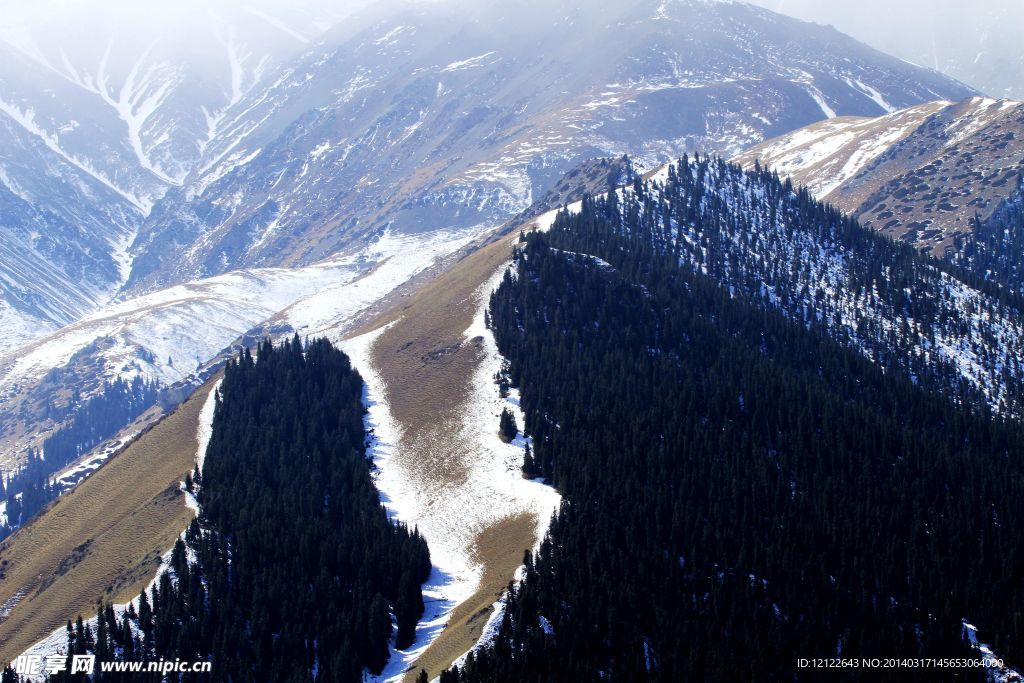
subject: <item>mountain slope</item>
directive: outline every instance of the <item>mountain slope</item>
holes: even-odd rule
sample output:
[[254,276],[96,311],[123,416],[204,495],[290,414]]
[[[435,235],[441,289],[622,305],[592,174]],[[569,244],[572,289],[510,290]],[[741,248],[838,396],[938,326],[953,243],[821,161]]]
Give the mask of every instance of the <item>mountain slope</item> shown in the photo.
[[1016,190],[1024,165],[1024,102],[972,98],[959,102],[932,102],[873,119],[855,118],[818,123],[765,142],[740,154],[734,160],[750,168],[756,161],[807,187],[814,195],[837,206],[858,218],[863,225],[905,240],[939,257],[956,248],[957,236],[968,236],[975,216],[985,221]]
[[[425,271],[439,266],[478,236],[473,231],[460,233],[436,232],[415,236],[385,235],[364,249],[299,269],[274,268],[241,270],[107,305],[56,332],[0,356],[0,466],[9,467],[22,458],[27,447],[39,447],[45,437],[110,380],[140,376],[187,393],[209,372],[210,361],[252,329],[258,338],[271,329],[280,333],[299,330],[304,336],[345,329],[388,294]],[[172,404],[181,399],[181,393],[172,391]]]
[[44,3],[6,3],[0,21],[0,253],[0,352],[73,321],[110,300],[127,278],[132,258],[129,247],[145,215],[169,187],[179,183],[194,166],[223,121],[226,110],[275,68],[300,53],[307,43],[344,14],[343,8],[320,9],[320,17],[308,13],[305,3],[292,3],[267,15],[258,2],[244,9],[190,2],[140,12],[129,3]]
[[945,391],[982,396],[994,407],[1016,414],[1021,410],[1024,386],[1020,360],[1024,347],[1024,320],[1019,299],[1008,299],[970,274],[917,255],[913,248],[867,230],[832,207],[815,202],[805,190],[794,191],[789,181],[782,183],[769,171],[747,172],[723,161],[684,159],[647,183],[636,182],[628,194],[605,210],[613,221],[670,243],[677,258],[739,294],[759,299],[812,327],[826,327],[836,339],[855,348],[887,368],[899,368],[921,382],[931,383]]
[[514,6],[451,10],[447,5],[408,5],[395,14],[376,8],[348,20],[264,89],[253,92],[232,109],[197,169],[154,210],[135,245],[139,253],[130,286],[138,290],[250,265],[307,263],[389,226],[405,233],[452,226],[497,225],[524,208],[555,179],[584,158],[628,152],[648,167],[693,148],[729,151],[836,113],[870,115],[940,97],[962,97],[971,93],[966,86],[878,53],[828,28],[807,24],[741,3],[646,1],[632,4],[518,3]]
[[[968,618],[1012,665],[1024,661],[1016,603],[1021,590],[1020,502],[1024,501],[1024,463],[1013,456],[1024,447],[1024,434],[1018,421],[1002,421],[971,400],[955,404],[904,373],[886,371],[837,338],[828,325],[808,322],[692,257],[692,226],[709,239],[730,219],[712,207],[748,194],[773,202],[780,187],[768,175],[730,176],[693,191],[670,175],[665,195],[638,187],[638,200],[584,202],[578,214],[561,214],[549,233],[531,234],[491,300],[491,325],[508,367],[506,381],[518,389],[535,455],[524,459],[524,474],[544,476],[567,500],[538,553],[525,559],[521,583],[511,588],[489,643],[441,680],[450,683],[537,680],[812,680],[799,658],[979,657]],[[838,666],[827,680],[935,680],[935,670],[901,663],[891,677]],[[844,259],[856,260],[863,250],[901,270],[875,248],[880,238],[852,225],[865,241],[848,243]],[[815,214],[822,251],[830,249],[836,214]],[[680,196],[708,201],[704,221],[677,212]],[[783,207],[791,233],[802,233],[795,203]],[[996,670],[958,670],[957,679],[985,681]],[[680,176],[720,175],[715,169],[682,165]],[[734,249],[774,256],[768,245],[735,245]],[[680,220],[679,228],[649,218],[670,213]]]

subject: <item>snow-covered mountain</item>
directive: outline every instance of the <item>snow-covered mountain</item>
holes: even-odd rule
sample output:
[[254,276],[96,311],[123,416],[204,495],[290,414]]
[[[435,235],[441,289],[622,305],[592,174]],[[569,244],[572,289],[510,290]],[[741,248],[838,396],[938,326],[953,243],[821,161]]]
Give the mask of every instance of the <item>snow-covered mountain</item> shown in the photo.
[[884,367],[906,372],[918,383],[934,383],[955,397],[962,392],[986,399],[994,409],[1018,416],[1024,407],[1024,310],[973,284],[972,279],[960,271],[915,253],[907,246],[879,238],[832,207],[821,205],[781,182],[769,170],[749,171],[717,159],[697,158],[664,168],[647,180],[620,191],[615,204],[600,207],[625,233],[636,234],[695,271],[710,277],[735,296],[759,301],[810,327],[818,327]]
[[965,85],[874,51],[829,28],[805,23],[742,3],[646,0],[636,3],[523,2],[469,9],[439,4],[373,8],[346,21],[263,88],[253,90],[229,111],[197,168],[156,207],[141,231],[130,287],[139,291],[241,267],[310,262],[389,227],[403,232],[497,224],[524,208],[558,176],[586,157],[627,153],[652,166],[688,148],[732,152],[762,139],[835,114],[875,115],[924,101],[971,94]]
[[982,2],[963,2],[958,0],[860,0],[856,3],[826,2],[820,0],[750,0],[756,4],[802,19],[835,26],[841,31],[887,53],[939,71],[968,84],[993,97],[1024,100],[1024,53],[1020,48],[1020,34],[1024,19],[1024,4],[1017,0],[986,0]]
[[848,117],[816,123],[757,145],[734,158],[750,168],[757,161],[805,186],[816,196],[859,218],[861,224],[909,241],[925,251],[941,256],[953,245],[956,236],[970,233],[973,218],[987,219],[1017,190],[1024,167],[1024,102],[975,97],[956,103],[945,101],[927,103],[875,118]]
[[106,305],[58,331],[0,356],[0,467],[7,468],[31,446],[39,446],[41,440],[109,380],[139,377],[157,381],[164,388],[180,385],[177,401],[187,395],[207,372],[209,362],[250,331],[256,340],[269,331],[281,334],[296,332],[308,337],[347,330],[357,318],[410,279],[440,265],[479,236],[475,231],[447,231],[408,236],[386,233],[365,248],[305,267],[246,269],[176,286],[145,295]]
[[[874,116],[898,107],[971,94],[967,86],[877,52],[829,28],[801,22],[747,4],[691,0],[594,3],[522,1],[512,6],[459,7],[445,3],[375,4],[343,20],[299,11],[290,19],[251,8],[210,18],[175,44],[106,32],[83,17],[103,40],[41,42],[7,27],[0,48],[10,53],[11,88],[0,88],[8,139],[0,139],[2,184],[20,198],[17,216],[4,217],[5,240],[0,273],[9,273],[3,292],[5,329],[22,331],[0,346],[0,372],[6,383],[0,439],[12,454],[50,429],[46,407],[67,404],[66,388],[87,397],[105,378],[141,373],[168,383],[188,375],[240,335],[327,286],[307,271],[370,251],[385,238],[401,242],[394,264],[408,263],[409,250],[431,254],[431,235],[478,235],[514,216],[554,189],[563,173],[596,156],[630,154],[642,170],[694,148],[727,152],[836,114]],[[345,286],[352,273],[328,269],[333,282]],[[52,18],[71,31],[73,15]],[[356,290],[329,290],[342,301]],[[365,274],[376,261],[368,257],[357,270]],[[45,206],[58,217],[31,214]],[[210,336],[194,332],[209,320]]]
[[227,109],[261,81],[263,76],[302,52],[308,43],[343,17],[350,7],[322,7],[314,14],[313,3],[253,3],[243,8],[194,2],[176,3],[163,9],[115,0],[108,3],[43,2],[0,4],[0,265],[0,351],[73,321],[110,299],[127,277],[131,261],[128,247],[154,203],[188,174],[216,135]]

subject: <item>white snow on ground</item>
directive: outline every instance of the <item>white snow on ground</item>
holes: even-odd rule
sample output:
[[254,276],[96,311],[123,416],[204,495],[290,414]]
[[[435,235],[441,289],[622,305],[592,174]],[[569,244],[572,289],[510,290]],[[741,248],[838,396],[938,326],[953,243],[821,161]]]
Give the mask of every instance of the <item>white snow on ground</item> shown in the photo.
[[[439,518],[430,511],[432,499],[440,501],[444,493],[418,490],[408,471],[399,449],[404,430],[393,417],[387,402],[384,382],[373,366],[371,352],[374,342],[388,329],[384,327],[340,344],[364,380],[364,402],[369,410],[365,420],[366,427],[372,434],[369,451],[376,468],[375,481],[383,503],[393,518],[418,527],[428,543],[433,569],[422,589],[426,610],[417,627],[414,643],[405,651],[396,651],[393,646],[388,663],[380,676],[368,679],[379,681],[400,680],[411,663],[440,635],[453,609],[472,595],[479,580],[479,569],[473,566],[468,550],[446,526],[457,526],[460,521],[457,515],[452,518]],[[465,522],[471,521],[467,514]]]
[[112,456],[119,452],[131,442],[140,432],[133,431],[102,443],[76,462],[57,473],[53,478],[54,483],[60,484],[63,492],[65,492],[90,475]]
[[851,79],[844,77],[844,81],[850,86],[863,92],[868,98],[872,100],[888,113],[892,113],[897,109],[887,102],[879,91],[857,79]]
[[[402,429],[391,415],[383,382],[372,365],[371,348],[384,328],[341,343],[367,384],[368,425],[375,431],[372,454],[379,470],[375,479],[387,509],[398,519],[418,527],[429,545],[434,569],[423,590],[427,609],[417,629],[415,643],[406,651],[394,651],[383,673],[371,681],[399,681],[408,667],[441,633],[453,609],[475,592],[483,571],[472,555],[476,536],[488,526],[526,511],[538,515],[536,534],[539,543],[561,501],[557,492],[542,482],[523,479],[521,469],[526,441],[521,435],[511,443],[502,442],[497,432],[498,418],[504,406],[513,411],[520,426],[524,423],[517,390],[511,390],[508,397],[502,400],[493,378],[503,364],[490,331],[484,326],[484,312],[490,292],[498,286],[506,268],[502,266],[477,292],[478,309],[474,321],[464,334],[465,342],[479,341],[485,355],[473,375],[471,393],[462,413],[462,424],[453,425],[454,437],[472,457],[462,463],[468,469],[464,480],[428,490],[417,486],[402,452]],[[497,610],[491,615],[492,631]]]
[[321,334],[342,329],[353,318],[404,282],[461,248],[481,233],[482,228],[459,231],[440,231],[415,235],[397,235],[387,231],[363,251],[302,268],[272,268],[237,271],[171,288],[107,306],[73,324],[0,357],[0,410],[4,409],[6,401],[16,397],[20,386],[39,381],[50,369],[66,365],[71,357],[101,339],[109,345],[98,352],[106,361],[106,379],[142,376],[170,385],[189,377],[196,369],[253,327],[273,318],[290,323],[304,335]]
[[[994,653],[988,645],[979,641],[977,635],[977,627],[965,621],[963,623],[963,637],[968,641],[972,648],[978,650],[982,657],[988,658],[996,660],[1000,659],[998,655]],[[1012,681],[1020,681],[1022,677],[1020,672],[1006,666],[987,668],[988,679],[996,683],[1009,683]]]
[[27,343],[40,334],[53,331],[54,327],[53,323],[49,322],[14,309],[5,301],[0,301],[0,349],[12,349]]
[[[574,214],[579,213],[582,207],[582,201],[578,201],[564,207],[564,209],[554,209],[544,213],[537,217],[532,223],[535,228],[541,232],[546,232],[550,230],[553,225],[558,214],[563,210],[567,211]],[[500,276],[497,282],[500,282]],[[498,286],[495,283],[494,287]]]
[[30,107],[23,110],[16,105],[0,100],[0,112],[6,113],[27,131],[38,138],[51,150],[82,171],[89,175],[133,204],[144,214],[148,214],[152,206],[152,201],[132,194],[122,189],[103,173],[93,168],[87,160],[82,160],[70,154],[60,147],[59,141],[53,136],[38,125],[35,120],[35,111]]
[[826,117],[830,119],[837,116],[836,112],[830,107],[819,89],[813,85],[806,83],[805,88],[810,97],[812,97]]
[[196,461],[201,473],[205,462],[206,453],[212,434],[212,429],[214,413],[216,403],[215,398],[219,394],[223,379],[219,380],[212,389],[200,413],[197,434],[198,448]]
[[[209,317],[223,308],[234,308],[239,324],[216,326],[228,336],[204,339],[207,351],[204,360],[216,353],[243,332],[275,313],[305,336],[325,335],[337,340],[347,333],[355,317],[412,277],[469,243],[480,234],[481,228],[462,231],[444,231],[412,236],[385,233],[367,249],[352,257],[302,269],[269,269],[231,274],[157,293],[140,308],[138,301],[121,304],[129,315],[152,306],[190,306],[212,301],[219,304],[217,308],[201,307],[182,330],[196,337],[217,322]],[[471,595],[478,579],[478,568],[457,566],[463,555],[446,562],[443,546],[429,547],[436,567],[430,581],[439,586],[435,595],[450,602],[439,624],[421,624],[417,637],[428,631],[439,634],[452,607]],[[197,429],[197,463],[202,466],[211,435],[215,393],[221,388],[218,382],[202,408]],[[388,445],[396,442],[389,431],[387,414],[372,406],[369,418],[378,435],[373,450],[380,462],[388,462]],[[66,633],[63,627],[27,650],[26,654],[56,654],[66,650]],[[113,315],[115,327],[111,334],[130,328],[130,324],[108,311],[94,316],[101,321]],[[42,357],[65,359],[69,355],[66,342],[62,348],[52,349]],[[467,572],[456,585],[446,572],[450,567]],[[195,497],[186,493],[186,506],[198,512]],[[166,552],[160,574],[167,569],[171,551]],[[369,370],[359,367],[371,388]],[[127,604],[114,606],[119,618]],[[388,506],[396,514],[407,508]],[[139,314],[144,323],[153,313]],[[429,583],[425,598],[432,600]],[[388,474],[396,474],[396,468],[387,468]],[[406,519],[404,511],[398,517]]]
[[809,189],[816,197],[824,199],[898,142],[912,133],[933,114],[952,103],[942,101],[922,104],[875,118],[847,117],[837,120],[823,121],[787,134],[744,153],[732,160],[751,167],[756,156],[763,165],[770,166],[782,176],[789,176]]
[[325,286],[311,296],[305,297],[283,311],[281,316],[303,336],[326,336],[338,341],[348,330],[348,326],[356,316],[417,274],[423,272],[476,239],[483,232],[483,228],[473,228],[462,231],[438,231],[416,235],[404,235],[386,232],[361,254],[360,258],[377,265],[366,275],[350,281]]
[[486,53],[460,61],[452,62],[442,69],[440,73],[446,73],[476,67],[486,64],[488,60],[495,52],[491,51]]

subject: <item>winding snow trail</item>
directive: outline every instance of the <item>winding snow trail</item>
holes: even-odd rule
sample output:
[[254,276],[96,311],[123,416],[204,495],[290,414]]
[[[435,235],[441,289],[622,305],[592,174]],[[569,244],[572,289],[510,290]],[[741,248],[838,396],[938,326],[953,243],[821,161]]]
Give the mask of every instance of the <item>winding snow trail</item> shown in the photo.
[[[375,346],[386,336],[385,348],[418,330],[403,319],[341,343],[366,382],[367,427],[372,430],[371,452],[377,469],[376,482],[385,505],[394,517],[419,529],[428,543],[434,569],[424,588],[426,611],[417,629],[415,643],[405,651],[394,651],[384,672],[370,681],[394,683],[425,666],[434,676],[436,669],[464,656],[466,650],[475,646],[465,633],[487,639],[500,613],[501,601],[494,601],[520,561],[524,547],[537,546],[560,503],[559,493],[542,482],[524,479],[520,471],[527,440],[521,435],[508,444],[498,437],[498,416],[506,406],[523,425],[517,389],[502,398],[494,378],[504,363],[490,330],[485,327],[484,314],[490,292],[498,286],[509,262],[505,256],[497,268],[490,264],[466,297],[454,296],[454,306],[471,321],[441,353],[461,355],[462,363],[430,365],[433,351],[423,354],[417,372],[448,374],[447,386],[459,389],[433,396],[427,384],[395,379],[394,369],[380,366],[393,356]],[[404,424],[392,402],[409,403],[410,399],[430,407],[426,417]],[[541,228],[549,228],[553,213],[537,220]],[[413,340],[399,346],[403,352]],[[453,629],[464,634],[451,636]]]

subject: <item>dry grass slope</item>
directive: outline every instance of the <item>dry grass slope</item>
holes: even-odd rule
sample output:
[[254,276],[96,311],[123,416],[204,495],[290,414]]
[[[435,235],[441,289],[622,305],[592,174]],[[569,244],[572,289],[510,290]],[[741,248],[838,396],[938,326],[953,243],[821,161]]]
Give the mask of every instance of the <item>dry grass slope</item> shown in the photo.
[[[478,306],[477,291],[484,282],[508,260],[517,232],[485,244],[390,311],[360,330],[358,334],[394,321],[373,348],[373,362],[384,381],[391,410],[405,430],[399,450],[407,460],[420,487],[437,491],[465,476],[464,462],[476,455],[453,436],[469,394],[471,377],[482,356],[477,346],[463,338]],[[519,515],[505,519],[481,531],[474,544],[475,559],[484,567],[481,583],[476,593],[455,609],[445,630],[421,656],[405,678],[411,681],[422,667],[433,677],[467,651],[479,638],[492,606],[512,578],[526,549],[534,546],[537,521],[533,515]]]
[[196,433],[200,411],[215,381],[214,377],[174,411],[18,533],[0,544],[0,604],[11,611],[0,619],[0,662],[6,662],[77,615],[92,616],[98,598],[121,603],[138,594],[152,579],[163,555],[192,518],[178,484],[193,465],[198,445]]

